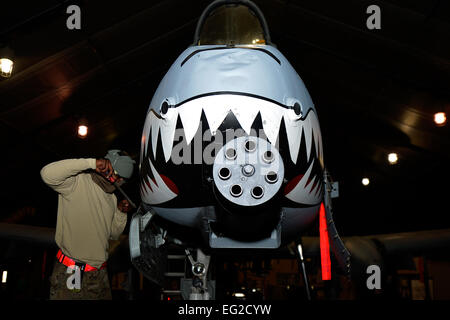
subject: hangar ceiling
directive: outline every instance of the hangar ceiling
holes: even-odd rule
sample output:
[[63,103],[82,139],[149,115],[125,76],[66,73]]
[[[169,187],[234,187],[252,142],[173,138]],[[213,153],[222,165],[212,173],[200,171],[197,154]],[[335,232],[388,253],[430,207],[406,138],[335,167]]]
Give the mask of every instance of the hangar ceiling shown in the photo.
[[[450,154],[450,126],[436,127],[433,122],[433,113],[440,111],[450,112],[450,3],[441,0],[427,1],[423,0],[405,1],[395,0],[375,1],[349,0],[344,3],[328,0],[254,0],[266,17],[273,41],[291,63],[305,83],[317,108],[324,141],[325,162],[334,179],[340,183],[340,197],[334,201],[337,228],[344,235],[385,233],[450,227],[449,210],[446,202],[448,190]],[[23,217],[14,221],[54,227],[56,219],[56,195],[40,180],[39,169],[49,162],[72,157],[102,157],[109,148],[124,148],[136,159],[139,155],[140,137],[148,105],[161,79],[179,54],[192,43],[196,23],[203,10],[211,1],[162,0],[158,1],[129,1],[124,5],[113,4],[109,1],[15,1],[2,4],[3,17],[0,22],[0,42],[7,42],[16,55],[13,77],[0,80],[0,141],[2,148],[2,198],[7,204],[0,214],[0,220],[9,220],[21,213]],[[67,5],[80,4],[82,16],[82,30],[66,29]],[[367,6],[377,4],[381,9],[381,30],[367,30]],[[91,131],[87,139],[79,139],[75,133],[79,118],[87,119]],[[398,152],[399,164],[392,166],[387,163],[388,152]],[[137,199],[137,185],[130,183],[127,191]],[[372,183],[366,188],[360,182],[365,175]]]

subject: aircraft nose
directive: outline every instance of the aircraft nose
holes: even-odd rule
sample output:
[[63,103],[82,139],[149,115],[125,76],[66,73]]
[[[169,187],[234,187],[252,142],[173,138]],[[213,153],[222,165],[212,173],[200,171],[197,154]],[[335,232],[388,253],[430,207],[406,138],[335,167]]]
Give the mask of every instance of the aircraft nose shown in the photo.
[[235,138],[223,146],[218,152],[213,165],[213,171],[214,181],[216,188],[222,196],[232,204],[247,207],[255,207],[264,204],[273,198],[278,192],[281,186],[284,175],[284,166],[281,156],[276,148],[266,140],[256,137],[248,136]]

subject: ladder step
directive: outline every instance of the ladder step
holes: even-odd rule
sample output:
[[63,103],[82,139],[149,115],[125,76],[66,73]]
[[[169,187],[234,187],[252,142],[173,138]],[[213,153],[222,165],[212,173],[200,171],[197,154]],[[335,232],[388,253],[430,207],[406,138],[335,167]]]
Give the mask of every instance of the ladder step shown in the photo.
[[165,276],[170,277],[184,277],[185,275],[185,273],[183,272],[168,272],[164,273]]
[[187,257],[184,255],[167,255],[167,258],[170,259],[178,259],[183,260]]
[[166,294],[181,294],[181,291],[179,290],[163,290],[162,292]]

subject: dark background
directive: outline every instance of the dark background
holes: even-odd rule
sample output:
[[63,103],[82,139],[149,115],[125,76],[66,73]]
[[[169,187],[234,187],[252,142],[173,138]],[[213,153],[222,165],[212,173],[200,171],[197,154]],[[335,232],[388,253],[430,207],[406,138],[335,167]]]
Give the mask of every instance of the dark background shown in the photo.
[[[450,110],[450,3],[445,1],[404,1],[394,0],[378,1],[254,0],[266,17],[273,41],[295,68],[309,90],[318,112],[324,143],[325,162],[335,181],[339,181],[340,197],[334,200],[336,225],[341,235],[348,236],[444,228],[450,227],[448,197],[450,143],[449,126],[438,127],[433,124],[433,113]],[[47,163],[65,158],[105,156],[107,150],[116,147],[127,150],[136,160],[139,156],[140,138],[148,105],[162,77],[180,53],[192,43],[196,22],[209,1],[186,1],[182,0],[113,2],[109,1],[8,1],[2,4],[2,17],[0,21],[0,41],[8,43],[16,55],[12,78],[0,80],[0,128],[2,200],[1,221],[53,227],[56,222],[57,195],[40,180],[39,170]],[[81,30],[67,30],[66,24],[68,4],[79,4],[81,8]],[[381,9],[381,30],[370,30],[366,27],[367,7],[376,3]],[[75,134],[79,118],[87,118],[90,132],[86,139],[79,139]],[[387,161],[388,152],[398,152],[398,165],[390,165]],[[136,180],[127,186],[127,190],[138,203]],[[371,184],[365,188],[360,182],[365,175],[370,178]]]

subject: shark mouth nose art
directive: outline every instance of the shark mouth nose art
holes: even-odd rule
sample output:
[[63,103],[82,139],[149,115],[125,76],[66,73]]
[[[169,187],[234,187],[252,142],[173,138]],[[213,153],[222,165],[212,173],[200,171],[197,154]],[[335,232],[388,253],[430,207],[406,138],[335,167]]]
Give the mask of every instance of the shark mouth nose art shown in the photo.
[[[146,117],[141,143],[141,162],[142,166],[141,193],[144,201],[149,204],[157,204],[169,201],[178,196],[178,189],[173,181],[167,176],[171,173],[166,171],[164,176],[157,171],[164,172],[164,163],[152,162],[151,158],[156,159],[157,153],[162,151],[162,157],[167,164],[171,160],[177,123],[181,123],[185,142],[190,146],[201,124],[201,118],[206,119],[210,132],[214,137],[229,114],[233,114],[239,125],[246,135],[251,136],[252,126],[257,118],[261,119],[262,128],[268,143],[276,147],[265,150],[261,157],[261,162],[269,166],[278,154],[277,146],[280,136],[280,129],[285,133],[287,148],[280,152],[285,163],[289,162],[294,169],[289,172],[284,172],[284,176],[275,170],[265,176],[262,184],[279,184],[288,182],[282,190],[286,198],[296,203],[311,205],[319,203],[323,192],[320,173],[323,168],[323,154],[322,139],[318,119],[313,109],[309,108],[306,113],[302,114],[298,104],[292,107],[288,107],[271,101],[248,95],[223,93],[204,96],[194,98],[175,106],[169,106],[164,102],[160,108],[151,108]],[[237,150],[232,147],[222,149],[222,158],[228,161],[235,161],[237,156]],[[267,193],[262,185],[255,189],[252,195],[253,199],[264,199]],[[232,181],[229,176],[230,172],[225,169],[217,173],[220,181]],[[249,154],[253,152],[255,146],[250,141],[243,145],[243,150]],[[241,196],[234,196],[229,190],[227,194],[235,199]],[[245,173],[250,174],[251,167],[247,167]],[[238,187],[234,187],[235,194],[239,194]],[[299,166],[299,162],[304,162],[308,165]],[[162,149],[157,148],[158,140]],[[161,109],[159,113],[154,111]]]

